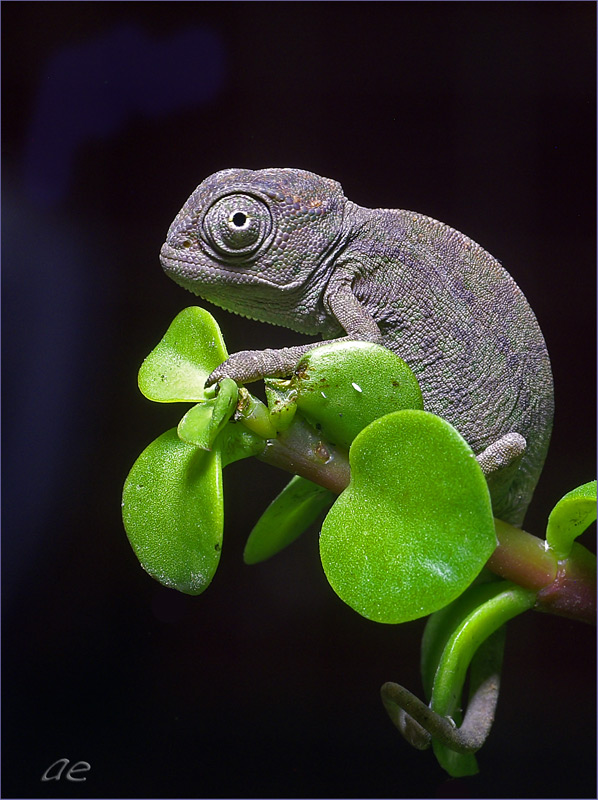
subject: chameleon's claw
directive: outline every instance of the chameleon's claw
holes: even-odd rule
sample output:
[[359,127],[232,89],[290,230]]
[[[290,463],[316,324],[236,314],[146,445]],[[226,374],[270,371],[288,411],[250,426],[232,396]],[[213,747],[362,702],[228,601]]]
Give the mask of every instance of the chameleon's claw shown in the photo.
[[211,373],[206,382],[206,387],[225,377],[230,378],[240,385],[257,381],[267,377],[284,377],[292,374],[300,358],[309,350],[321,345],[320,341],[311,344],[279,349],[249,350],[234,353]]
[[207,389],[215,384],[224,377],[228,377],[228,375],[224,374],[221,368],[224,365],[220,365],[209,375],[205,382],[204,387]]

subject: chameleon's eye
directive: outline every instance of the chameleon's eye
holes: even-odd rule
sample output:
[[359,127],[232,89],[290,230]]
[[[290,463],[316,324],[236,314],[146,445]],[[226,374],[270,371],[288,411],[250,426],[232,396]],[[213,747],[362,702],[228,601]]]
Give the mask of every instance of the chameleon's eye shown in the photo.
[[205,240],[215,249],[227,256],[246,256],[255,252],[262,244],[272,229],[272,219],[268,208],[265,203],[253,196],[241,194],[232,194],[220,198],[208,209],[203,220],[203,232]]

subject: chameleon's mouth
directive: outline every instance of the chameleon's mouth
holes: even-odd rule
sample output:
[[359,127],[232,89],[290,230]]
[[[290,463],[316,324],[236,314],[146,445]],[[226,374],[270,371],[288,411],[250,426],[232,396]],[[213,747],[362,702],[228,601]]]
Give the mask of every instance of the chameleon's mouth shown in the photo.
[[160,262],[165,273],[181,286],[200,296],[207,296],[203,291],[203,287],[218,286],[239,287],[243,285],[259,286],[279,292],[292,292],[302,285],[303,281],[299,280],[277,283],[257,273],[255,265],[246,261],[238,264],[218,261],[212,257],[208,257],[194,249],[171,245],[165,241],[160,252]]
[[[182,248],[174,247],[166,243],[161,247],[160,260],[165,273],[179,285],[193,294],[239,316],[258,321],[290,327],[301,332],[308,332],[289,325],[286,317],[280,321],[273,317],[272,309],[277,307],[274,298],[280,302],[281,296],[291,294],[292,286],[279,286],[256,275],[241,271],[235,268],[220,267],[217,263],[197,258],[197,253],[193,254]],[[245,293],[240,291],[244,286],[248,287]],[[294,307],[291,299],[289,307]]]
[[175,247],[166,242],[162,246],[160,253],[160,261],[163,269],[172,279],[197,293],[196,289],[205,284],[223,283],[233,281],[239,283],[247,281],[247,272],[241,268],[232,268],[226,265],[219,265],[216,261],[203,257],[201,253],[181,246]]

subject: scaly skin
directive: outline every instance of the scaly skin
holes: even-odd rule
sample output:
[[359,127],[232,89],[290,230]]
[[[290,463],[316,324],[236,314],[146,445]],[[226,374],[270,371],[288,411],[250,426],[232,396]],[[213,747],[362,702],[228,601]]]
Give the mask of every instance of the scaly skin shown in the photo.
[[[552,427],[553,389],[549,358],[538,323],[522,292],[496,259],[463,234],[433,219],[410,211],[362,208],[346,199],[339,183],[302,170],[288,169],[243,170],[230,168],[210,176],[197,187],[171,225],[160,258],[164,269],[174,280],[197,295],[229,311],[308,334],[378,341],[402,357],[414,371],[422,390],[425,408],[451,422],[470,444],[488,477],[495,515],[520,526],[544,462]],[[290,374],[301,356],[318,342],[297,347],[235,353],[209,377],[210,383],[226,375],[241,383],[267,376]]]

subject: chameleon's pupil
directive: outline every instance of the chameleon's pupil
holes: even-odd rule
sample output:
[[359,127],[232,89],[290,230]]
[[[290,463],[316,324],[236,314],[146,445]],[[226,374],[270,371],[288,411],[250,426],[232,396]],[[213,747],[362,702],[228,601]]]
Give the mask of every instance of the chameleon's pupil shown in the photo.
[[233,215],[232,220],[233,224],[237,227],[242,227],[246,224],[247,220],[247,216],[242,212],[238,212]]

